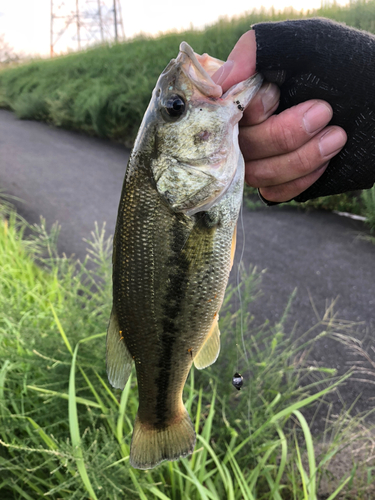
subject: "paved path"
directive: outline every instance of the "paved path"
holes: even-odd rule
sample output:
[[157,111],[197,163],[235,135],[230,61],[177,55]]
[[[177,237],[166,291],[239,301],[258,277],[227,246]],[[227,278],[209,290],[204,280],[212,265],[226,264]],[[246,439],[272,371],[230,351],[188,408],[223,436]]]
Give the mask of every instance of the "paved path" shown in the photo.
[[[263,296],[253,304],[254,323],[259,324],[267,318],[273,323],[278,321],[293,290],[297,287],[298,293],[291,310],[289,325],[297,321],[301,333],[317,322],[311,303],[311,297],[320,315],[325,311],[326,302],[339,298],[335,309],[341,319],[364,322],[363,327],[371,328],[374,336],[375,312],[375,246],[359,237],[365,230],[362,223],[332,214],[317,212],[304,213],[292,208],[265,208],[255,211],[244,210],[243,218],[246,237],[244,260],[245,266],[256,265],[259,270],[267,268],[262,284]],[[129,153],[124,147],[67,131],[51,128],[42,123],[17,120],[12,113],[0,109],[0,186],[6,193],[18,196],[25,203],[16,203],[18,211],[31,222],[38,222],[40,214],[45,217],[49,225],[58,220],[61,225],[60,251],[83,258],[86,252],[86,245],[81,239],[89,238],[95,222],[107,222],[107,231],[113,234],[122,183]],[[337,368],[342,372],[352,360],[340,345],[331,341],[325,340],[317,344],[313,354],[316,360]],[[345,391],[345,400],[348,404],[362,391],[363,395],[358,406],[359,410],[368,408],[368,398],[375,396],[374,386],[367,386],[350,382]],[[239,230],[238,249],[242,247],[242,234]],[[339,410],[341,406],[337,399],[335,410]]]

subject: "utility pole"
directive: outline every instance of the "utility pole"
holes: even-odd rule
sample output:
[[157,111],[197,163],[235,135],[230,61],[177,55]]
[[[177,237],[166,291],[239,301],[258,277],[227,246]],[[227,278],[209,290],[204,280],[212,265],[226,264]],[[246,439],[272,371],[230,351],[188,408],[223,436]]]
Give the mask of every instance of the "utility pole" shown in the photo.
[[122,39],[125,40],[125,35],[123,23],[122,14],[121,0],[119,0],[117,4],[117,7],[116,12],[118,12],[117,19],[118,17],[118,26],[120,26],[122,34]]
[[117,15],[116,0],[113,0],[113,4],[114,20],[115,39],[116,44],[118,41],[117,23]]
[[50,19],[50,56],[52,59],[53,55],[53,0],[51,0],[51,5],[50,12],[51,10]]
[[100,0],[98,0],[98,7],[99,21],[100,27],[101,39],[102,43],[104,41],[103,26],[102,18],[101,7]]
[[78,48],[80,51],[81,47],[80,30],[80,26],[79,9],[78,0],[76,0],[76,18],[77,30],[77,34]]

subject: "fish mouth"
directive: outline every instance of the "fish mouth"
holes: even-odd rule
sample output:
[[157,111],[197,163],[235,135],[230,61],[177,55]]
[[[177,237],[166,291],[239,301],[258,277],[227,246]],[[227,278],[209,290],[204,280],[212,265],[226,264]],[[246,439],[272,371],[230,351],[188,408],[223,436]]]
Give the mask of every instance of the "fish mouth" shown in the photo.
[[[212,79],[210,74],[212,74],[224,64],[224,62],[210,57],[205,54],[201,56],[195,53],[191,47],[185,42],[181,42],[179,49],[180,51],[175,61],[179,65],[186,76],[198,89],[201,93],[208,97],[215,98],[221,97],[223,93],[221,86],[216,84]],[[210,72],[210,73],[205,69],[205,65]]]

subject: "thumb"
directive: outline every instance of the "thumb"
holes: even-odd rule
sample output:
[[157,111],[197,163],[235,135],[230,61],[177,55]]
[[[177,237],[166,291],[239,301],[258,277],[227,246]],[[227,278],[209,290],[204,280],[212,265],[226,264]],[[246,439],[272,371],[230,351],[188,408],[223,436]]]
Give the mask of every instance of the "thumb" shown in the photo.
[[245,80],[251,76],[256,72],[256,48],[255,31],[251,30],[242,35],[229,55],[227,60],[223,66],[220,67],[212,77],[215,83],[222,86],[224,92],[235,84]]

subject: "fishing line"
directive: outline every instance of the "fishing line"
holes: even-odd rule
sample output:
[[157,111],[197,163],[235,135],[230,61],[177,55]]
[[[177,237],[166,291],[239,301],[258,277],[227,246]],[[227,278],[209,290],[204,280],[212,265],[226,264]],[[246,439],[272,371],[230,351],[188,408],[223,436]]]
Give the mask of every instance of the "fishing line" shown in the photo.
[[[243,215],[244,205],[244,199],[242,199],[242,204],[241,204],[239,217],[241,226],[242,238],[242,247],[241,251],[240,258],[237,268],[237,293],[239,298],[240,306],[240,326],[242,347],[243,351],[246,361],[246,365],[249,372],[249,359],[245,343],[244,334],[244,319],[242,299],[240,284],[240,271],[243,264],[243,260],[245,248],[246,240],[244,225]],[[248,417],[247,419],[249,435],[251,435],[252,431],[251,426],[251,381],[247,386],[249,393],[247,408],[248,412]],[[239,349],[237,349],[237,372],[236,376],[240,374],[239,369]],[[250,444],[252,449],[253,443]],[[237,337],[238,339],[238,332]]]
[[[242,247],[241,251],[240,258],[237,268],[237,293],[239,298],[240,308],[240,323],[241,339],[242,347],[245,357],[247,366],[249,361],[245,344],[244,337],[244,325],[243,316],[244,318],[243,310],[242,297],[240,283],[240,271],[243,264],[243,259],[245,248],[246,239],[245,234],[244,224],[243,217],[243,207],[244,201],[242,198],[242,204],[241,204],[239,217],[241,225],[242,239]],[[237,372],[239,367],[238,350],[237,352]]]

